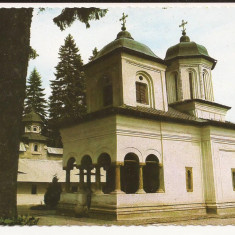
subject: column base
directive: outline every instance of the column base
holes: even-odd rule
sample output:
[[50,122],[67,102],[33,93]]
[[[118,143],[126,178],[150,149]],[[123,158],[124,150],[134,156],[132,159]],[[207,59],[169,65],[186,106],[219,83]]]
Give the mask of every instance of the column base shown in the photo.
[[102,190],[97,190],[93,193],[96,194],[104,194]]
[[126,193],[120,190],[115,190],[110,193],[111,194],[124,194]]
[[145,194],[146,193],[143,189],[139,189],[136,193],[137,194]]

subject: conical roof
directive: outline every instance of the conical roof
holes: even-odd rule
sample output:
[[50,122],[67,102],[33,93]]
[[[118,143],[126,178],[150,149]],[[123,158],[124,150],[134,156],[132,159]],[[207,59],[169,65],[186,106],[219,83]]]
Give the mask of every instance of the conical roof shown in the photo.
[[24,115],[22,119],[23,122],[36,122],[41,123],[43,122],[39,114],[38,114],[33,110],[31,110],[28,114]]

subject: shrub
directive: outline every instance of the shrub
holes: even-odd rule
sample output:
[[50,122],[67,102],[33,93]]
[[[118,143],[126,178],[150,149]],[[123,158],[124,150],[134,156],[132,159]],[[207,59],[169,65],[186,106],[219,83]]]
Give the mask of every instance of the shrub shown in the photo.
[[17,216],[19,217],[9,218],[0,218],[0,225],[8,226],[21,225],[29,225],[27,226],[37,225],[39,220],[39,218],[36,218],[32,216]]
[[52,180],[52,182],[47,189],[47,190],[44,196],[44,201],[47,207],[54,208],[56,207],[60,199],[60,195],[62,191],[60,183],[58,183],[58,179],[57,176],[54,176]]

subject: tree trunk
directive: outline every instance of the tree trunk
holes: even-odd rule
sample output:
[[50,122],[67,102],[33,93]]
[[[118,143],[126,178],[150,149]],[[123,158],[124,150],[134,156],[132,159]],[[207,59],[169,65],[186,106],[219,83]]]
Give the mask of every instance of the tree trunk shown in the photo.
[[6,9],[2,8],[0,11],[0,217],[12,217],[17,215],[16,199],[17,187],[18,158],[19,154],[19,145],[24,98],[25,98],[26,80],[29,54],[30,30],[33,8],[14,8]]

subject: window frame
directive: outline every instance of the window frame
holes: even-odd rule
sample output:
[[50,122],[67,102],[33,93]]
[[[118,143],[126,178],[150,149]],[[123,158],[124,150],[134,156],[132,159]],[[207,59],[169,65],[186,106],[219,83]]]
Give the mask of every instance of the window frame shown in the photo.
[[232,183],[233,191],[235,191],[235,168],[232,168],[231,171],[232,179]]
[[179,99],[178,94],[178,74],[176,73],[174,73],[175,88],[175,97],[176,103]]
[[32,184],[31,187],[31,195],[37,195],[37,185],[36,184]]
[[[148,84],[142,82],[136,81],[135,84],[136,84],[135,88],[136,86],[136,102],[143,105],[149,105],[148,89]],[[144,98],[145,102],[141,102],[142,98],[141,96],[142,92],[141,91],[141,87],[144,87],[145,91],[144,89]],[[139,93],[140,97],[138,95]]]
[[[186,188],[187,192],[193,192],[193,171],[192,167],[185,167],[186,184]],[[188,172],[190,172],[190,179],[189,178]],[[190,182],[188,181],[190,180]]]
[[189,85],[190,99],[193,99],[194,98],[193,83],[193,72],[191,71],[190,70],[188,74],[189,76]]
[[113,89],[112,84],[106,84],[103,88],[103,106],[105,107],[113,105]]
[[[38,144],[34,144],[33,147],[33,151],[35,152],[39,152],[39,145]],[[38,150],[35,150],[35,146],[36,148]]]

